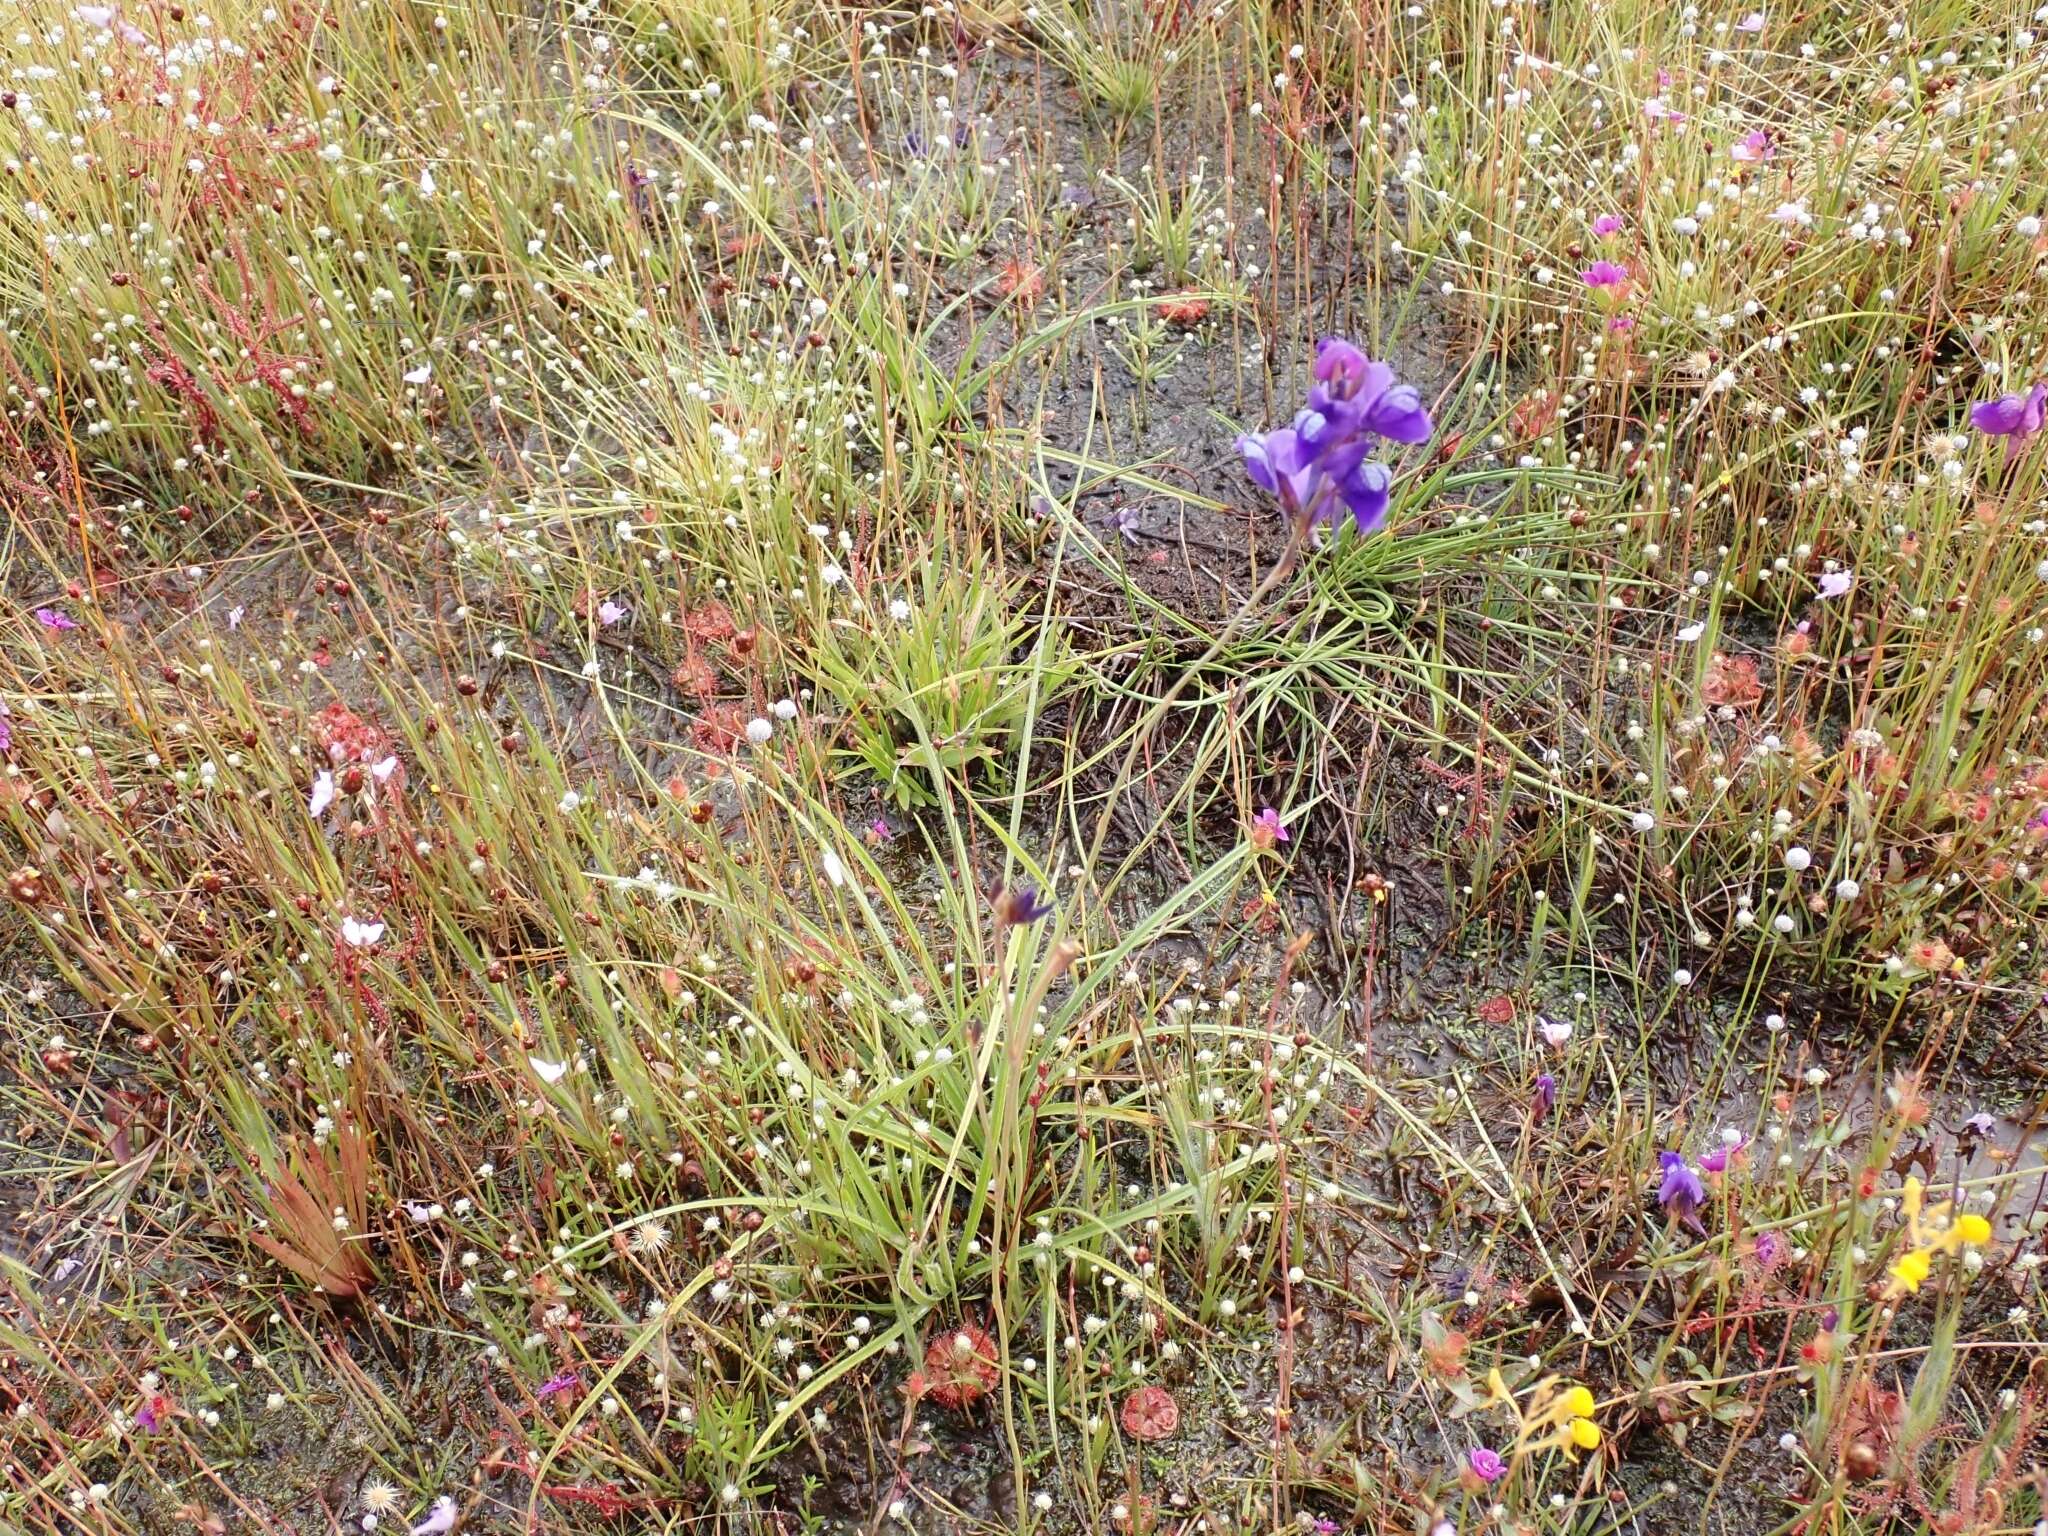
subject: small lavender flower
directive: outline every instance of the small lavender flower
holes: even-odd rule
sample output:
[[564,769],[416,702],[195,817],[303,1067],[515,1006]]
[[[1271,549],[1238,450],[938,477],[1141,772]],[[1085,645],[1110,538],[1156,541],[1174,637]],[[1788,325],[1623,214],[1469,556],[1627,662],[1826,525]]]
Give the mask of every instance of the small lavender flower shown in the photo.
[[1706,1200],[1705,1186],[1699,1176],[1678,1152],[1666,1151],[1660,1154],[1662,1177],[1657,1199],[1668,1214],[1697,1228],[1699,1224],[1696,1213]]
[[1472,1474],[1483,1483],[1490,1484],[1496,1482],[1504,1475],[1506,1468],[1503,1458],[1489,1447],[1475,1446],[1468,1452],[1467,1465]]
[[1976,429],[1988,435],[2003,436],[2017,444],[2040,432],[2048,415],[2048,383],[2036,382],[2027,393],[2009,393],[1992,400],[1974,403],[1970,409],[1970,421]]
[[60,610],[48,607],[35,609],[34,617],[39,624],[48,629],[55,631],[65,631],[76,630],[79,626],[76,620]]
[[1553,1108],[1556,1100],[1556,1080],[1553,1074],[1543,1073],[1537,1077],[1531,1103],[1533,1117],[1539,1120],[1545,1118]]

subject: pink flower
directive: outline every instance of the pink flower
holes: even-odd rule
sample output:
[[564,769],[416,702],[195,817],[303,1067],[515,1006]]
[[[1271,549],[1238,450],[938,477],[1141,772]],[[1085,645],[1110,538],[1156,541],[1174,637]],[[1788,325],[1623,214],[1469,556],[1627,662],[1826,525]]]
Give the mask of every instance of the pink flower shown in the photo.
[[1730,148],[1730,156],[1739,163],[1759,163],[1774,157],[1775,147],[1769,134],[1760,128],[1750,132]]
[[341,926],[342,937],[352,947],[361,948],[372,947],[382,939],[386,931],[386,924],[380,920],[366,922],[351,916],[345,916]]
[[1597,237],[1605,238],[1618,233],[1624,226],[1624,221],[1620,215],[1612,213],[1599,215],[1592,223],[1592,231]]
[[1581,275],[1583,281],[1591,288],[1619,288],[1629,281],[1629,273],[1626,267],[1614,262],[1603,259],[1594,261]]
[[598,617],[602,626],[611,627],[627,616],[629,609],[615,601],[607,599],[598,607]]
[[1853,571],[1845,570],[1823,572],[1819,581],[1819,594],[1822,599],[1833,599],[1845,596],[1851,591],[1854,583]]
[[455,1528],[459,1515],[458,1507],[452,1498],[444,1495],[436,1500],[425,1519],[411,1528],[410,1536],[444,1536]]
[[1735,31],[1753,34],[1762,32],[1766,24],[1766,16],[1761,10],[1750,13],[1735,23]]
[[1484,1483],[1490,1484],[1496,1482],[1504,1475],[1506,1468],[1502,1456],[1486,1446],[1477,1446],[1468,1451],[1467,1465],[1474,1476]]
[[536,1390],[536,1398],[543,1399],[580,1386],[580,1377],[576,1371],[570,1370],[559,1373],[551,1377]]
[[314,779],[309,796],[308,807],[309,815],[316,820],[320,819],[333,803],[337,793],[334,777],[330,771],[323,770]]
[[1267,807],[1259,811],[1252,820],[1250,838],[1254,845],[1261,848],[1271,848],[1277,844],[1290,841],[1290,834],[1281,822],[1280,815],[1274,808]]

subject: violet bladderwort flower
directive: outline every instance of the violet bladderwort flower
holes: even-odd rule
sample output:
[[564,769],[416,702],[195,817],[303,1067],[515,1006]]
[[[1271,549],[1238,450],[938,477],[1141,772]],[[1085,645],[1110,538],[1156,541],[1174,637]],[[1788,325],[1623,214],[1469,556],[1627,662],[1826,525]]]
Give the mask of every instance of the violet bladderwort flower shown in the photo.
[[1341,338],[1324,338],[1319,344],[1308,401],[1289,426],[1239,437],[1238,446],[1252,481],[1278,498],[1300,538],[1311,528],[1348,512],[1360,534],[1371,533],[1383,523],[1390,503],[1391,475],[1386,467],[1366,457],[1374,438],[1413,445],[1427,441],[1434,426],[1416,390],[1398,381],[1392,369]]
[[1988,435],[2007,437],[2011,446],[2016,447],[2039,432],[2048,418],[2048,383],[2036,382],[2028,391],[2009,393],[1991,400],[1976,402],[1970,407],[1970,422],[1977,430]]
[[1666,1151],[1659,1154],[1662,1176],[1657,1198],[1668,1214],[1699,1230],[1700,1226],[1696,1213],[1706,1200],[1706,1191],[1702,1180],[1679,1152]]

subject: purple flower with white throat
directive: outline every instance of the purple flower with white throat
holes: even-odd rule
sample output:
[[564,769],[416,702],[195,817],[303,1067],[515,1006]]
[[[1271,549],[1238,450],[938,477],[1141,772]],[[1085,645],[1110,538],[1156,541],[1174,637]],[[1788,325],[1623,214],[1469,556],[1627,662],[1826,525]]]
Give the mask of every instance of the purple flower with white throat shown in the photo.
[[2007,437],[2014,446],[2040,432],[2048,415],[2048,383],[2037,382],[2025,393],[2009,393],[1992,400],[1974,403],[1970,409],[1970,421],[1976,429],[1988,435]]

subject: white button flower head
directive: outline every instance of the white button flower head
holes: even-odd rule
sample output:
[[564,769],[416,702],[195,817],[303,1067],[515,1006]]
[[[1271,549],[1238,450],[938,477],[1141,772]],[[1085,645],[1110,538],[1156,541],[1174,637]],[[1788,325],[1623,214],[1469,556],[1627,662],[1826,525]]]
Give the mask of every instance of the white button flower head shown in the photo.
[[1794,873],[1802,873],[1811,867],[1812,857],[1809,851],[1802,846],[1795,846],[1787,849],[1784,855],[1784,863],[1787,869]]
[[768,719],[758,717],[749,721],[744,730],[749,742],[757,747],[766,745],[772,737],[773,727]]

